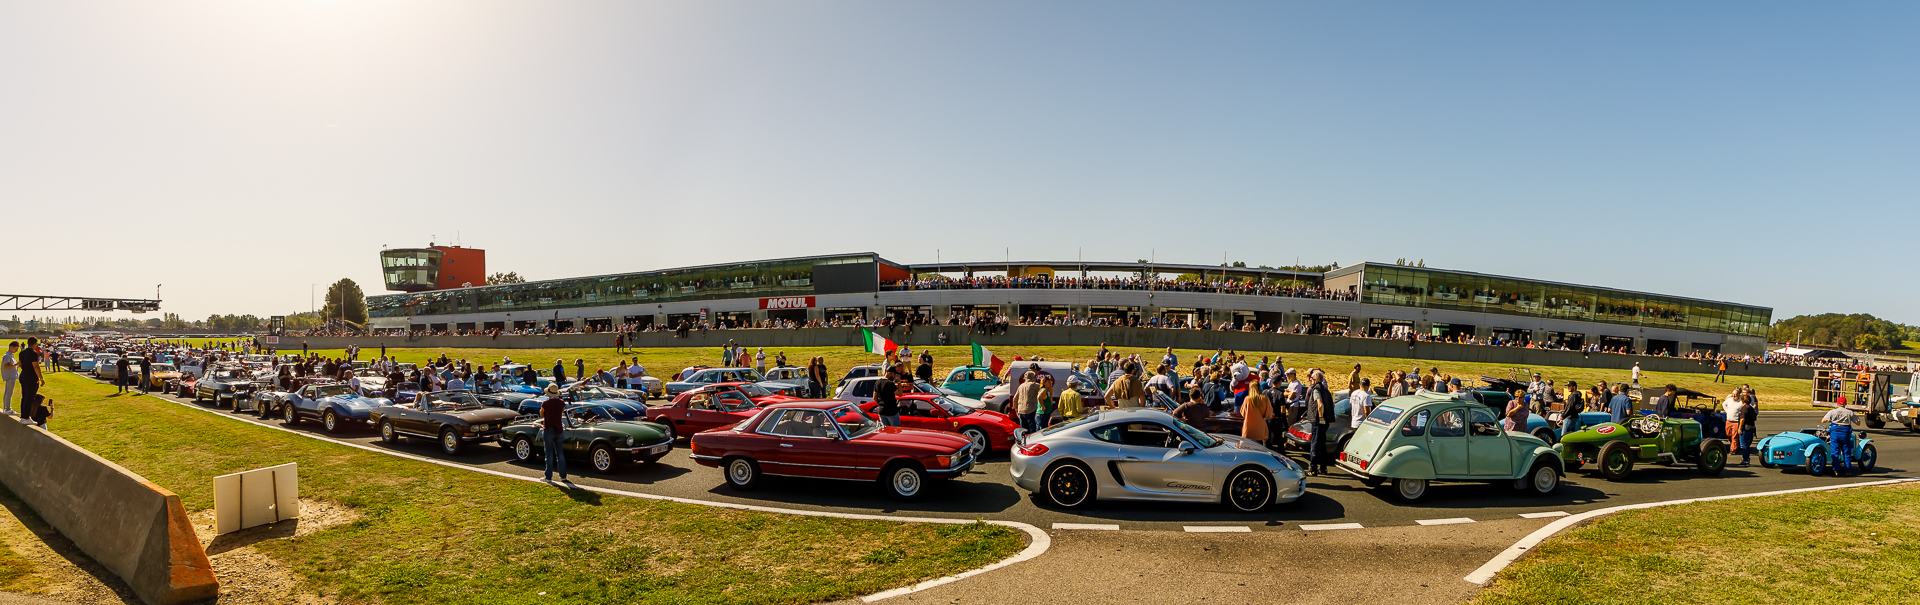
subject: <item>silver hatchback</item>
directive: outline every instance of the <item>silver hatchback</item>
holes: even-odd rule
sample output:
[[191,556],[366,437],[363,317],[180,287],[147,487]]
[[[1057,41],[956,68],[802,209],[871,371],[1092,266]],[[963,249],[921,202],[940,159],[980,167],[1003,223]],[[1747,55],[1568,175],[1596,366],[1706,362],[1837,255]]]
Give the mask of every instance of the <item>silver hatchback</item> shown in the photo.
[[1048,427],[1032,435],[1016,432],[1016,446],[1011,454],[1011,473],[1017,485],[1062,508],[1079,508],[1098,500],[1220,502],[1242,512],[1257,512],[1274,503],[1291,503],[1306,494],[1304,469],[1258,443],[1233,435],[1206,434],[1157,409],[1105,410],[1069,423]]

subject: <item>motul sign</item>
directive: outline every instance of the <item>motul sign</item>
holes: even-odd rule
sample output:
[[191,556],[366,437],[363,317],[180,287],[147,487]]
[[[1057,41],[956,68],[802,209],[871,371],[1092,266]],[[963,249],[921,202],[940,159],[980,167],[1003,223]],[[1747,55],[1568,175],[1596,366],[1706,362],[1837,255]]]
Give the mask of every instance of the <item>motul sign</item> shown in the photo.
[[812,308],[815,303],[815,297],[807,296],[803,297],[789,297],[763,298],[759,299],[759,308],[763,310],[797,309]]

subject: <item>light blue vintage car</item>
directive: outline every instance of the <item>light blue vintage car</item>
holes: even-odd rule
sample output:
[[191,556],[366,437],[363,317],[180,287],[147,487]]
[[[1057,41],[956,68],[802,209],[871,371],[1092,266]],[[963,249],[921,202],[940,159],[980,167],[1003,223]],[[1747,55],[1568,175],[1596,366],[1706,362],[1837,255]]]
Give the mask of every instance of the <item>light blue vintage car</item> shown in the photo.
[[[1767,468],[1804,467],[1811,476],[1834,472],[1833,457],[1823,436],[1824,431],[1815,427],[1795,432],[1783,432],[1763,439],[1755,445],[1759,452],[1762,466]],[[1877,451],[1871,439],[1864,438],[1862,433],[1855,432],[1853,464],[1856,475],[1872,472],[1877,462]]]

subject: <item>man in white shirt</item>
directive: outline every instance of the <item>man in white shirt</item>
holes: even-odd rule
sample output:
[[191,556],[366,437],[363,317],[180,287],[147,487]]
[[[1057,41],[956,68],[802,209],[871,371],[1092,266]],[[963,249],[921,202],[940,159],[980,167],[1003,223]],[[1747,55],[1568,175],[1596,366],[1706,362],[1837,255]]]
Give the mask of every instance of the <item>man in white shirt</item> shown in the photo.
[[760,373],[764,374],[766,369],[766,360],[767,356],[764,351],[764,347],[758,347],[755,357],[756,368]]
[[1631,380],[1632,386],[1637,389],[1640,388],[1640,385],[1642,377],[1642,371],[1639,362],[1635,362],[1635,363],[1631,370]]
[[447,380],[446,387],[447,390],[463,390],[467,388],[464,381],[459,374],[454,374],[451,378]]
[[1366,417],[1370,415],[1373,404],[1373,395],[1369,378],[1361,378],[1361,389],[1349,393],[1350,405],[1351,427],[1355,429],[1359,428]]
[[1744,429],[1742,421],[1745,415],[1747,405],[1740,391],[1736,391],[1723,401],[1723,410],[1726,419],[1725,424],[1726,436],[1736,441]]

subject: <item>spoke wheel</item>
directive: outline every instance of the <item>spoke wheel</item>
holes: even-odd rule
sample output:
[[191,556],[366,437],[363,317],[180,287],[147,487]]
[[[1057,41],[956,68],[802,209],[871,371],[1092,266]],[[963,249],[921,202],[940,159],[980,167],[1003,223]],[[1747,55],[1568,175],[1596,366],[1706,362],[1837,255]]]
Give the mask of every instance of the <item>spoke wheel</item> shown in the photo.
[[1264,472],[1256,469],[1244,469],[1233,475],[1228,484],[1229,488],[1228,501],[1236,509],[1242,512],[1256,512],[1262,510],[1272,501],[1274,494],[1271,481]]
[[984,432],[976,428],[969,428],[962,431],[963,435],[969,439],[976,456],[983,456],[988,453],[989,446],[989,442],[988,438]]
[[605,444],[598,444],[591,449],[590,458],[591,464],[595,471],[602,474],[610,473],[614,467],[614,457],[611,447]]
[[515,439],[513,448],[513,452],[516,460],[524,462],[530,461],[533,455],[531,440],[524,435]]
[[1091,501],[1094,489],[1089,471],[1076,464],[1067,463],[1059,465],[1048,471],[1043,482],[1045,495],[1052,503],[1063,508],[1075,508],[1084,506]]

